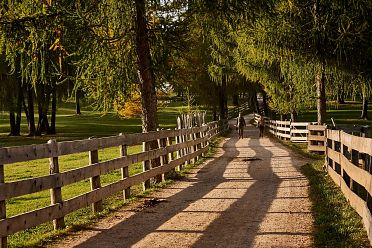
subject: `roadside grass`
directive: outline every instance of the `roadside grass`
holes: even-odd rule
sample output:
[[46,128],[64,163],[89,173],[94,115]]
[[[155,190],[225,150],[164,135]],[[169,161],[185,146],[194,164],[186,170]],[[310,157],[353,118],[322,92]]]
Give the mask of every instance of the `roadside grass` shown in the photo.
[[[25,123],[22,124],[22,137],[8,137],[9,126],[6,115],[0,113],[0,146],[11,146],[44,143],[51,139],[61,141],[87,138],[92,136],[97,137],[116,135],[121,132],[128,133],[141,132],[141,118],[121,119],[111,112],[104,115],[87,107],[82,108],[82,115],[74,115],[74,104],[66,103],[59,107],[57,118],[57,135],[44,135],[40,137],[26,137],[27,127]],[[39,247],[49,240],[54,240],[74,230],[85,228],[98,219],[112,211],[172,182],[172,180],[185,176],[193,165],[187,165],[181,172],[177,172],[172,179],[144,192],[142,190],[142,184],[131,187],[133,197],[124,203],[121,192],[104,200],[104,211],[97,214],[92,213],[90,207],[84,208],[67,215],[65,219],[67,229],[54,231],[51,222],[8,236],[9,247]],[[26,162],[4,165],[6,182],[48,175],[49,171],[49,163],[48,158]],[[50,205],[50,194],[47,190],[37,193],[10,199],[6,201],[7,218],[8,217]],[[165,107],[159,108],[158,116],[161,129],[176,128],[176,117],[185,111],[186,107],[174,102]],[[78,153],[59,157],[59,164],[61,172],[89,165],[88,153]],[[68,199],[90,191],[90,179],[62,187],[62,199]],[[99,160],[103,162],[120,156],[119,147],[98,150]],[[119,169],[101,176],[101,184],[105,185],[117,181],[122,177]],[[130,175],[142,172],[142,162],[128,166]],[[128,147],[128,154],[141,152],[142,146]],[[197,163],[202,163],[202,159]]]
[[357,248],[366,247],[370,247],[369,241],[360,216],[356,212],[349,204],[340,189],[324,171],[322,168],[325,160],[316,160],[300,168],[302,171],[309,180],[310,186],[310,195],[312,202],[312,210],[315,222],[314,239],[316,247],[353,247]]
[[[102,212],[95,214],[92,212],[90,207],[83,208],[70,214],[65,217],[66,228],[61,230],[53,230],[53,226],[51,222],[37,226],[21,232],[19,232],[8,237],[9,243],[9,247],[42,247],[46,245],[59,240],[76,231],[86,229],[100,219],[109,215],[122,207],[149,195],[153,192],[161,189],[169,185],[176,180],[179,180],[186,177],[194,167],[203,163],[216,152],[216,148],[222,137],[218,137],[210,142],[210,146],[207,154],[199,159],[195,164],[191,164],[185,165],[181,171],[177,171],[170,176],[167,180],[159,184],[155,184],[149,189],[145,191],[142,191],[142,183],[131,188],[132,197],[125,201],[123,201],[122,194],[121,192],[104,199],[104,209]],[[107,183],[111,180],[118,180],[121,173],[113,172],[110,179],[109,175],[105,180],[100,178]],[[81,189],[75,188],[70,188],[62,192],[63,196],[72,195]],[[46,192],[45,204],[48,205],[49,196],[49,192]],[[89,180],[86,185],[81,185],[81,188],[89,190]],[[35,199],[34,205],[40,203],[40,199]],[[140,165],[138,170],[142,170],[142,165]],[[130,171],[136,173],[135,171],[136,167]]]
[[[369,241],[366,231],[363,226],[362,219],[350,205],[344,196],[341,190],[333,181],[323,169],[324,161],[324,156],[307,152],[307,144],[298,144],[274,138],[282,144],[305,157],[312,159],[311,162],[301,167],[301,172],[309,179],[310,192],[310,196],[312,203],[312,212],[314,219],[314,231],[313,231],[315,247],[345,247],[354,248],[370,247]],[[270,134],[265,134],[273,138]]]

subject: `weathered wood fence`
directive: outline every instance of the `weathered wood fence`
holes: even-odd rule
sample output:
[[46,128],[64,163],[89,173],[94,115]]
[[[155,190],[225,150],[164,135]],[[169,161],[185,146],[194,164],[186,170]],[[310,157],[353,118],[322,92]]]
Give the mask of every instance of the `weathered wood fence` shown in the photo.
[[352,135],[340,130],[334,130],[326,129],[326,163],[328,173],[336,184],[339,186],[352,207],[356,210],[358,214],[362,217],[364,225],[371,243],[372,245],[372,218],[371,214],[372,208],[372,200],[371,196],[372,192],[372,162],[371,158],[372,154],[372,139]]
[[[185,129],[165,130],[147,133],[123,134],[117,136],[64,142],[50,141],[46,144],[22,146],[18,147],[0,148],[0,233],[1,247],[7,247],[7,236],[52,220],[55,229],[64,227],[64,216],[79,209],[92,205],[93,211],[102,211],[102,199],[122,191],[124,199],[130,195],[130,187],[137,184],[143,183],[145,188],[149,186],[148,182],[152,178],[163,176],[168,172],[190,160],[195,160],[208,150],[209,141],[221,131],[228,128],[227,120],[212,122],[202,126]],[[50,165],[50,175],[22,180],[9,182],[4,181],[4,165],[33,160],[49,157]],[[7,218],[6,213],[6,201],[13,198],[50,189],[51,205]],[[77,153],[88,152],[90,161],[89,165],[60,173],[58,161],[59,156]],[[63,199],[61,187],[87,179],[91,179],[91,191],[69,199]],[[121,152],[121,156],[111,160],[98,162],[98,150],[118,146]],[[101,187],[100,176],[116,169],[121,169],[122,179]],[[143,172],[130,176],[128,172],[128,166],[139,162],[143,162]],[[143,143],[143,152],[127,155],[128,146],[139,145]],[[149,150],[148,142],[158,142],[158,149]],[[160,166],[151,167],[151,160],[160,159]]]
[[[309,132],[307,128],[311,123],[309,122],[293,122],[285,120],[286,121],[274,120],[269,119],[271,118],[265,117],[265,126],[269,129],[267,130],[275,136],[282,139],[289,140],[292,142],[307,142],[307,137]],[[257,124],[260,117],[260,115],[258,114],[254,114],[254,119],[256,124]]]
[[240,112],[241,113],[244,112],[248,110],[249,110],[249,104],[250,103],[246,102],[244,103],[239,106],[235,107],[231,109],[229,109],[228,114],[228,119],[230,119],[238,116]]

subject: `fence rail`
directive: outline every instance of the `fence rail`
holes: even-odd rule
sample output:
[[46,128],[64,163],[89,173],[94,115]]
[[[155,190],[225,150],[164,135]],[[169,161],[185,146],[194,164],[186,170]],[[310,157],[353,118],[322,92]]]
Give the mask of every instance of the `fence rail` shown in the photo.
[[[50,141],[46,144],[4,148],[0,148],[0,247],[6,247],[7,243],[6,237],[17,232],[46,222],[53,221],[55,229],[64,228],[64,215],[93,204],[93,211],[102,211],[102,200],[107,197],[117,192],[124,191],[124,198],[128,197],[130,193],[129,188],[134,185],[147,182],[152,178],[163,175],[190,160],[195,160],[208,150],[208,141],[227,128],[227,120],[209,123],[203,126],[185,129],[167,130],[146,133],[124,134],[118,136],[63,142]],[[50,165],[50,175],[10,182],[4,181],[4,164],[28,161],[49,157]],[[6,200],[16,197],[43,191],[50,190],[51,198],[51,205],[7,218],[6,213]],[[58,160],[59,156],[77,153],[89,152],[90,164],[86,166],[63,172],[59,172]],[[87,179],[91,179],[91,191],[69,199],[62,199],[61,187]],[[121,156],[107,161],[98,162],[98,150],[112,147],[119,147],[121,151]],[[117,169],[122,169],[122,179],[104,186],[100,185],[100,176]],[[149,150],[148,146],[144,145],[144,150],[136,154],[126,155],[127,147],[130,146],[149,143],[150,142],[158,142],[158,148]],[[139,162],[144,162],[143,172],[129,176],[128,166]],[[148,165],[155,159],[160,159],[160,166],[154,167]],[[175,159],[173,153],[178,154]]]
[[237,107],[235,107],[231,109],[229,109],[228,114],[228,119],[230,119],[238,116],[240,112],[241,113],[244,112],[248,110],[249,110],[249,104],[250,103],[246,102]]
[[372,139],[352,135],[340,130],[332,130],[328,129],[326,132],[326,161],[328,173],[336,184],[339,186],[352,207],[353,207],[362,218],[366,230],[371,244],[372,244],[372,218],[371,214],[372,210],[372,158]]
[[[280,138],[282,139],[289,140],[292,142],[300,143],[303,142],[307,142],[307,138],[308,132],[307,126],[312,123],[306,122],[293,122],[285,120],[285,121],[276,120],[272,120],[267,117],[265,117],[265,125],[268,129],[269,132],[275,136]],[[259,117],[260,119],[260,115],[256,114],[254,114],[254,118],[256,125],[258,122]]]

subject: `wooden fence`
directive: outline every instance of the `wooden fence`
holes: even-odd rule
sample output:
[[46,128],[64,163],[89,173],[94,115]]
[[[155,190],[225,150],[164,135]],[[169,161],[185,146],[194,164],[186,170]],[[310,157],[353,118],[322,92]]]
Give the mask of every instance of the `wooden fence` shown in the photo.
[[241,113],[244,112],[248,110],[249,110],[249,104],[250,103],[246,102],[237,107],[235,107],[231,109],[229,109],[228,114],[228,119],[230,119],[238,116],[240,112]]
[[[92,205],[94,211],[101,211],[103,199],[115,193],[123,191],[124,199],[130,195],[130,187],[137,184],[144,183],[144,188],[148,187],[150,179],[163,175],[186,162],[197,158],[207,151],[209,140],[228,127],[226,120],[217,122],[211,122],[204,126],[185,129],[165,130],[147,133],[123,134],[118,136],[63,142],[50,141],[46,144],[22,146],[18,147],[0,148],[0,233],[1,247],[7,247],[7,236],[52,220],[55,229],[64,227],[64,216],[79,209]],[[22,180],[9,182],[4,181],[4,165],[33,160],[49,157],[50,165],[50,175]],[[51,205],[7,218],[6,213],[6,201],[13,198],[50,189]],[[59,172],[58,156],[78,153],[89,152],[90,165],[63,172]],[[90,178],[92,191],[64,200],[60,188]],[[98,162],[98,150],[118,146],[121,152],[121,156],[111,160]],[[100,176],[116,169],[121,169],[122,179],[101,187]],[[143,162],[143,172],[129,176],[128,166],[139,162]],[[128,146],[140,145],[144,147],[143,152],[127,155]],[[158,149],[149,150],[149,142],[158,142]],[[160,159],[160,166],[151,168],[151,160]]]
[[325,144],[326,140],[325,136],[326,136],[327,125],[308,125],[308,151],[317,153],[324,154],[326,149]]
[[326,129],[326,161],[328,173],[336,184],[339,186],[352,207],[356,210],[358,214],[362,217],[364,225],[371,243],[372,245],[372,218],[371,214],[372,208],[372,200],[371,196],[372,192],[372,162],[371,158],[372,154],[372,139],[352,135],[340,130],[334,130]]
[[[265,125],[270,133],[279,138],[292,141],[297,143],[302,142],[307,142],[307,138],[308,132],[307,126],[311,123],[307,122],[293,122],[285,120],[285,121],[276,120],[272,120],[267,117],[265,117]],[[258,121],[260,117],[260,115],[256,114],[254,114],[254,118],[256,125]]]

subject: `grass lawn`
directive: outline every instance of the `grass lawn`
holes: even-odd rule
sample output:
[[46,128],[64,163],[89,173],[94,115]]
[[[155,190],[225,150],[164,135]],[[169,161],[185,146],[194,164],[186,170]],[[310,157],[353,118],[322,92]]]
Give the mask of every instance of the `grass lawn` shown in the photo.
[[[140,118],[135,118],[121,119],[114,112],[110,112],[103,114],[97,111],[93,111],[91,107],[87,106],[82,108],[82,115],[75,115],[74,104],[70,103],[64,103],[57,111],[56,123],[57,135],[52,136],[32,137],[24,137],[27,133],[27,123],[25,117],[23,116],[21,127],[22,137],[9,137],[9,124],[7,112],[0,113],[0,147],[30,144],[44,143],[53,138],[59,141],[80,139],[84,139],[92,136],[99,137],[116,135],[122,132],[125,133],[135,133],[142,132]],[[174,102],[165,107],[160,107],[158,110],[159,126],[164,129],[176,127],[176,117],[186,109],[186,107],[182,106],[181,107],[179,102]],[[37,118],[35,122],[37,123]]]
[[[110,112],[104,115],[100,112],[94,111],[89,107],[82,108],[82,115],[74,115],[74,104],[65,103],[58,108],[56,125],[57,135],[53,136],[31,137],[26,137],[27,131],[27,125],[24,118],[21,128],[22,137],[8,137],[9,128],[8,117],[4,112],[0,116],[0,147],[8,147],[8,146],[44,143],[51,139],[55,139],[61,141],[79,139],[84,139],[93,136],[97,137],[117,135],[121,132],[126,133],[130,133],[141,132],[141,118],[120,119],[115,113]],[[48,158],[20,163],[5,165],[5,182],[42,176],[49,174],[49,163]],[[49,190],[10,199],[6,201],[7,218],[12,216],[46,206],[50,205],[50,195]],[[13,235],[8,238],[10,247],[19,247],[40,245],[42,241],[59,233],[53,230],[51,223],[47,223]],[[185,108],[178,103],[170,103],[168,106],[159,108],[158,119],[159,117],[160,128],[176,128],[176,116],[183,112]],[[76,168],[88,165],[88,153],[78,153],[59,157],[59,161],[60,171],[67,171]],[[90,208],[85,208],[77,211],[66,216],[66,225],[72,229],[90,222],[96,217],[91,213]],[[66,186],[62,188],[62,195],[63,199],[68,199],[86,192],[90,191],[90,181],[88,179],[83,181]],[[120,156],[119,147],[105,149],[99,150],[99,160],[102,161],[108,160]],[[123,204],[122,195],[120,193],[109,198],[104,201],[106,212],[110,209]],[[116,170],[101,176],[101,183],[104,185],[117,181],[121,178],[120,170]],[[142,164],[139,163],[129,166],[129,171],[131,175],[136,174],[142,171]],[[129,154],[141,152],[142,146],[134,146],[127,149]],[[136,194],[142,193],[142,185],[133,187],[132,192]]]
[[[368,109],[369,109],[368,114],[370,120],[364,120],[359,118],[361,114],[362,106],[362,102],[347,102],[346,104],[342,104],[336,105],[333,103],[327,103],[327,116],[326,120],[327,124],[332,124],[331,118],[333,118],[337,126],[338,125],[363,125],[363,126],[367,125],[372,126],[372,104],[369,104]],[[310,110],[303,113],[300,113],[296,121],[317,121],[317,110]]]

